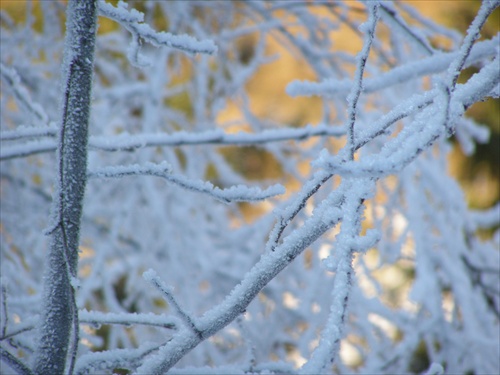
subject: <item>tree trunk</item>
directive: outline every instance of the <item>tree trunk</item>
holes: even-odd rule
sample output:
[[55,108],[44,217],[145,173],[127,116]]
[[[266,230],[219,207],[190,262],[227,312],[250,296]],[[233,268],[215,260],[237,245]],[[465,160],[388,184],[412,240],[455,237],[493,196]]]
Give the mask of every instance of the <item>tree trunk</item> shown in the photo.
[[[44,280],[44,294],[40,325],[40,334],[33,371],[38,374],[62,374],[66,366],[71,374],[78,343],[78,319],[74,295],[77,278],[78,248],[82,205],[86,183],[88,128],[90,110],[91,92],[97,13],[97,1],[79,0],[70,0],[67,9],[66,34],[63,67],[62,96],[62,113],[58,151],[58,174],[53,204],[53,225],[50,233],[51,239]],[[65,366],[71,340],[73,344],[70,353],[70,365]]]

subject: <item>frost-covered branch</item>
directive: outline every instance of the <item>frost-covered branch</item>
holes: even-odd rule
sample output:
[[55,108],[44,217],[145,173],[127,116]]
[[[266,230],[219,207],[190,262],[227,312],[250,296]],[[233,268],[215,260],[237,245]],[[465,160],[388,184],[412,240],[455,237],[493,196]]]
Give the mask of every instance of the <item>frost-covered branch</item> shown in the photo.
[[5,86],[9,88],[22,108],[32,114],[35,120],[45,125],[48,121],[48,116],[41,105],[33,101],[28,91],[21,83],[21,79],[14,68],[8,67],[2,62],[0,64],[0,77],[5,84]]
[[[341,231],[336,237],[335,250],[335,263],[327,258],[325,263],[330,263],[328,269],[335,273],[335,279],[329,316],[318,345],[313,352],[309,361],[307,361],[301,369],[301,373],[306,374],[323,372],[328,363],[333,364],[340,348],[340,342],[343,337],[351,286],[351,282],[354,271],[352,264],[356,245],[354,239],[358,237],[361,229],[361,220],[364,209],[363,202],[369,197],[373,182],[370,178],[365,180],[351,180],[344,183],[348,185],[342,206],[343,216]],[[369,17],[366,23],[362,25],[362,30],[366,32],[362,51],[356,56],[357,64],[355,74],[355,81],[347,98],[348,108],[347,143],[345,147],[347,154],[347,161],[354,161],[356,143],[354,129],[356,121],[356,111],[363,84],[363,75],[372,43],[374,39],[378,18],[379,3],[368,4]]]
[[[375,77],[371,77],[364,80],[362,89],[364,94],[373,93],[390,87],[396,85],[421,78],[429,75],[447,71],[451,63],[461,56],[457,50],[452,52],[437,52],[430,56],[416,61],[412,61],[400,66],[395,67],[387,72],[381,72]],[[326,79],[319,82],[294,81],[287,85],[287,93],[292,96],[310,95],[340,96],[348,93],[353,84],[352,80],[346,79]],[[500,41],[500,35],[498,35],[489,40],[480,41],[473,46],[465,62],[465,67],[469,67],[496,55],[495,48]]]
[[124,368],[133,370],[139,366],[144,359],[144,358],[158,350],[159,345],[152,343],[143,343],[136,349],[118,349],[96,353],[91,353],[81,356],[78,360],[75,367],[74,375],[80,375],[100,373],[104,371],[111,371],[117,368]]
[[[378,3],[374,6],[370,7],[371,12],[369,22],[367,36],[363,49],[358,58],[358,64],[356,72],[357,83],[353,85],[351,93],[347,99],[349,104],[348,115],[349,122],[347,126],[347,135],[349,151],[349,159],[353,159],[356,147],[354,132],[354,126],[356,118],[356,110],[357,102],[363,86],[362,81],[364,68],[367,60],[374,34],[377,21],[377,13]],[[304,196],[297,200],[295,204],[288,207],[287,212],[280,215],[278,222],[273,229],[267,244],[267,249],[273,251],[277,244],[285,228],[304,206],[307,200],[327,181],[332,177],[332,173],[316,175],[314,181],[309,183]]]
[[0,347],[0,361],[3,362],[9,366],[10,368],[15,370],[17,374],[24,375],[33,375],[34,373],[25,365],[17,358],[10,353],[1,346]]
[[[56,137],[58,133],[58,128],[54,124],[50,124],[53,126],[41,127],[26,127],[20,126],[15,130],[5,131],[0,133],[0,141],[7,141],[47,136],[48,137]],[[54,151],[56,147],[54,143]]]
[[[447,108],[447,104],[436,100],[439,90],[434,90],[421,97],[418,101],[413,101],[412,110],[417,102],[418,109],[428,105],[433,101],[434,105],[427,108],[418,115],[419,121],[412,124],[413,127],[400,132],[393,140],[389,141],[379,155],[373,155],[359,162],[351,161],[346,163],[337,156],[327,156],[315,162],[315,166],[324,166],[333,172],[345,176],[375,176],[380,177],[391,174],[396,174],[404,168],[422,152],[429,148],[443,134],[445,129],[434,114],[439,113],[443,105]],[[470,78],[468,82],[457,87],[449,105],[451,113],[446,112],[447,119],[451,123],[457,121],[463,114],[464,109],[468,107],[469,103],[482,100],[490,95],[492,90],[500,83],[500,73],[497,68],[497,58]],[[359,145],[363,145],[366,139],[374,139],[362,133]],[[377,134],[381,134],[377,126],[372,127]],[[435,121],[427,121],[431,117]],[[413,135],[418,133],[418,137]]]
[[1,334],[1,338],[3,339],[6,335],[7,328],[8,324],[8,317],[7,296],[7,289],[3,279],[0,276],[1,298],[2,310],[2,314],[0,318],[1,320],[1,328],[0,326]]
[[500,0],[493,0],[491,1],[483,1],[477,15],[469,27],[467,34],[458,52],[458,56],[451,63],[448,68],[449,81],[450,90],[453,91],[456,85],[459,76],[471,52],[474,43],[480,36],[481,29],[489,16],[500,4]]
[[[314,137],[339,137],[345,134],[345,129],[341,126],[316,125],[299,128],[265,130],[259,133],[242,133],[230,134],[220,130],[215,130],[198,133],[178,132],[170,134],[159,133],[153,134],[120,135],[114,136],[90,136],[89,141],[89,149],[109,151],[130,151],[147,147],[158,147],[189,146],[210,144],[219,145],[236,145],[240,146],[265,144],[274,142],[291,141],[302,141]],[[29,142],[12,146],[4,146],[0,152],[0,160],[6,160],[46,152],[55,151],[57,144],[55,140],[48,139]],[[0,140],[12,140],[30,138],[37,136],[54,136],[54,128],[23,128],[15,131],[8,131],[0,133]]]
[[332,207],[332,203],[339,200],[337,191],[330,194],[329,199],[322,202],[313,216],[306,221],[302,226],[288,236],[285,241],[272,252],[264,254],[260,259],[245,276],[239,284],[227,295],[223,302],[214,307],[197,320],[197,326],[199,334],[190,331],[186,331],[175,336],[161,348],[157,354],[147,360],[136,372],[158,374],[166,372],[184,356],[201,342],[221,330],[244,312],[258,293],[279,273],[309,246],[328,230],[336,225],[342,217],[341,211]]
[[[358,150],[367,143],[384,134],[391,125],[426,107],[433,102],[433,97],[437,95],[435,91],[412,97],[402,103],[387,114],[383,116],[377,121],[367,130],[363,129],[356,133],[354,151]],[[293,219],[304,207],[308,199],[316,193],[322,185],[332,177],[334,173],[325,171],[321,171],[316,173],[312,179],[306,183],[301,193],[303,196],[299,197],[282,212],[278,212],[278,220],[271,233],[266,246],[267,251],[272,251],[276,247],[283,232],[288,225]],[[351,171],[350,167],[343,167],[345,171]],[[315,165],[320,165],[321,161],[315,161]],[[358,163],[353,163],[355,168],[358,169]],[[335,173],[341,173],[338,169],[334,169]],[[339,158],[334,158],[335,162],[337,162]],[[342,161],[339,165],[344,165]],[[370,171],[374,175],[375,171]]]
[[399,13],[395,8],[394,5],[389,2],[380,2],[380,8],[382,16],[390,23],[394,25],[406,35],[420,47],[426,54],[431,55],[434,53],[434,50],[425,36],[421,35],[404,20]]
[[162,295],[168,303],[174,310],[176,314],[192,332],[198,335],[201,335],[201,333],[197,327],[194,318],[183,309],[175,298],[172,291],[158,276],[154,270],[150,269],[143,274],[144,279],[160,291]]
[[[500,97],[499,36],[488,30],[497,1],[485,1],[465,37],[400,2],[366,1],[167,1],[115,2],[74,0],[67,2],[19,3],[23,17],[2,6],[0,42],[2,91],[0,97],[1,223],[0,250],[0,336],[2,365],[21,373],[146,373],[150,374],[321,373],[397,374],[402,373],[498,373],[499,321],[499,204],[488,210],[472,211],[461,186],[449,174],[449,154],[457,140],[467,156],[473,156],[477,144],[489,142],[490,129],[472,118],[474,103]],[[98,12],[104,19],[96,36],[95,65],[83,38],[95,29],[90,23]],[[93,16],[75,16],[74,9],[94,5]],[[66,44],[61,26],[65,18],[69,27]],[[45,261],[53,272],[45,277],[41,266]],[[53,80],[61,74],[60,59],[64,60],[61,85]],[[88,83],[94,70],[92,102]],[[52,280],[58,288],[44,288]],[[52,204],[52,221],[46,218]]]
[[278,216],[277,221],[270,234],[266,246],[266,251],[274,251],[278,244],[283,233],[286,228],[297,215],[305,206],[309,198],[310,198],[320,189],[322,185],[330,179],[334,174],[321,171],[312,176],[314,177],[305,183],[303,188],[294,201],[289,204],[284,210],[276,211],[276,215]]
[[129,326],[135,324],[140,325],[160,327],[170,329],[176,329],[178,322],[171,318],[166,318],[163,316],[150,313],[144,313],[140,314],[136,313],[104,313],[95,311],[79,310],[79,319],[80,323],[84,323],[98,327],[104,324],[107,325],[113,325],[113,324]]
[[7,331],[4,336],[0,337],[0,341],[2,341],[10,339],[15,337],[16,336],[21,334],[35,329],[35,325],[34,323],[30,321],[31,322],[23,323],[15,326],[17,327],[13,330],[9,329],[8,333]]
[[481,6],[477,15],[468,30],[468,32],[460,48],[458,57],[451,63],[448,69],[448,82],[445,83],[446,87],[443,89],[446,102],[446,115],[444,125],[447,130],[449,135],[453,134],[454,130],[450,113],[451,101],[453,94],[456,88],[457,80],[470,53],[474,42],[479,38],[481,29],[489,16],[500,4],[500,0],[496,0],[494,1],[484,1]]
[[254,187],[238,186],[222,189],[215,186],[208,181],[192,180],[181,175],[171,174],[171,167],[166,163],[158,164],[148,163],[144,165],[119,166],[115,167],[105,167],[98,169],[91,170],[87,175],[92,178],[114,178],[143,175],[160,177],[171,183],[175,184],[185,189],[201,193],[206,194],[224,203],[237,202],[253,202],[267,199],[285,193],[285,188],[281,185],[273,185],[264,190]]
[[220,130],[216,130],[199,133],[178,132],[171,134],[157,134],[121,135],[113,137],[91,137],[89,147],[108,151],[131,150],[137,148],[159,146],[182,146],[212,144],[219,145],[256,145],[274,142],[289,141],[295,140],[300,141],[315,137],[329,136],[334,137],[339,137],[345,134],[345,130],[341,127],[335,127],[324,125],[306,126],[302,128],[298,128],[265,130],[259,133],[246,133],[242,132],[233,134],[227,133]]
[[432,363],[429,368],[425,374],[426,375],[443,375],[444,373],[444,369],[442,365],[437,363]]
[[199,41],[188,35],[176,35],[166,32],[157,32],[151,28],[148,24],[143,23],[144,18],[144,14],[135,10],[128,11],[126,3],[119,2],[117,8],[103,0],[99,0],[98,4],[100,13],[105,16],[116,21],[126,28],[132,35],[132,41],[128,52],[128,56],[131,62],[140,67],[150,65],[150,63],[144,56],[140,55],[140,41],[142,40],[156,47],[166,46],[187,52],[192,54],[196,53],[213,54],[217,52],[217,48],[214,43],[210,40]]
[[41,153],[52,152],[57,149],[57,141],[50,139],[46,139],[44,140],[40,140],[29,142],[23,144],[19,144],[12,146],[2,146],[0,153],[0,160],[6,160],[16,158],[20,158]]
[[[340,342],[344,335],[344,330],[352,279],[354,271],[352,262],[354,255],[354,250],[352,245],[360,230],[364,199],[367,198],[367,189],[370,185],[370,181],[361,181],[365,183],[360,185],[360,181],[353,180],[349,183],[351,190],[346,194],[345,203],[341,206],[344,213],[340,234],[336,237],[334,263],[329,258],[325,262],[330,270],[335,272],[335,279],[329,316],[318,345],[313,352],[310,358],[301,369],[300,373],[306,374],[323,372],[328,363],[334,364],[340,348]],[[357,189],[354,184],[358,184],[362,187]]]
[[368,7],[369,11],[369,18],[366,24],[362,24],[362,30],[366,31],[363,47],[360,53],[356,57],[357,64],[355,73],[354,82],[351,90],[347,98],[348,107],[347,111],[348,113],[347,136],[348,159],[353,161],[355,152],[355,141],[354,128],[356,120],[356,115],[357,107],[363,84],[363,75],[368,58],[371,46],[375,36],[375,30],[378,20],[378,13],[379,3],[369,3]]

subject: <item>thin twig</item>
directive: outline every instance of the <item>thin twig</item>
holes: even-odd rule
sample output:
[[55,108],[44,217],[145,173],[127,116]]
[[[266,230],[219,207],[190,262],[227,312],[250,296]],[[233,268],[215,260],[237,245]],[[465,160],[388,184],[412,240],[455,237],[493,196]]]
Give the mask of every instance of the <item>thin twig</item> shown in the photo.
[[132,39],[137,41],[132,44],[133,50],[130,52],[138,57],[140,47],[139,38],[157,47],[164,46],[178,49],[185,52],[192,53],[196,53],[213,54],[217,52],[217,48],[212,40],[208,40],[198,41],[193,37],[186,35],[174,35],[170,33],[162,32],[157,32],[151,28],[148,24],[142,22],[144,14],[136,10],[130,11],[123,6],[116,7],[102,0],[98,2],[100,14],[119,23],[132,33]]
[[175,184],[183,188],[200,193],[206,194],[223,203],[240,202],[254,202],[264,200],[284,193],[285,190],[283,186],[276,184],[262,190],[256,187],[249,187],[241,185],[223,189],[217,187],[207,181],[197,180],[193,180],[181,175],[171,173],[170,165],[165,162],[160,164],[146,163],[143,165],[134,165],[111,167],[106,167],[92,170],[88,173],[88,177],[95,178],[117,178],[142,175],[160,177],[171,183]]
[[1,290],[2,298],[2,309],[3,315],[1,331],[2,333],[2,338],[6,337],[6,333],[8,322],[8,318],[7,297],[7,292],[6,287],[4,284],[4,279],[0,277]]
[[369,4],[369,11],[368,28],[365,35],[365,39],[363,47],[361,51],[356,58],[358,62],[355,73],[354,80],[350,93],[347,98],[348,106],[347,142],[347,147],[349,152],[348,159],[353,161],[355,150],[355,141],[354,128],[356,120],[356,114],[357,106],[363,85],[363,75],[370,51],[371,46],[375,36],[375,31],[378,19],[378,13],[379,3]]
[[157,276],[156,272],[150,269],[143,274],[144,279],[157,288],[163,295],[165,299],[171,306],[187,327],[201,339],[203,336],[203,332],[197,328],[193,317],[190,316],[179,304],[176,300],[171,291],[169,287]]
[[33,372],[25,365],[18,359],[2,347],[0,345],[0,359],[13,369],[16,370],[17,374],[22,375],[33,375]]
[[[89,140],[89,149],[108,151],[131,151],[147,147],[166,147],[183,146],[206,145],[211,144],[216,145],[233,146],[255,145],[286,141],[304,141],[313,137],[340,137],[345,135],[345,128],[341,126],[319,125],[317,126],[307,126],[298,129],[288,128],[268,130],[258,133],[243,133],[229,134],[219,130],[214,130],[198,133],[179,132],[170,134],[160,133],[146,133],[134,135],[100,136],[91,136]],[[48,152],[55,151],[57,147],[57,140],[45,139],[8,147],[4,146],[0,151],[0,160],[5,160],[33,155]],[[9,131],[0,133],[0,140],[10,140],[30,138],[36,135],[41,135],[50,137],[55,136],[52,128],[45,128],[40,130],[40,134],[32,134],[36,132],[16,131]]]

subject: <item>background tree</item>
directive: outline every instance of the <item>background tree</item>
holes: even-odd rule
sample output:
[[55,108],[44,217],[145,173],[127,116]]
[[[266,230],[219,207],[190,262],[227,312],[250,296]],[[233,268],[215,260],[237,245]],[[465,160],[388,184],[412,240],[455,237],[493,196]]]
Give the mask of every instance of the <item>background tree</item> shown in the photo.
[[[61,2],[27,3],[23,22],[4,10],[1,14],[2,201],[0,354],[3,368],[21,373],[45,373],[51,365],[70,373],[231,373],[443,373],[494,373],[499,371],[499,205],[485,211],[469,210],[459,185],[446,173],[452,135],[468,154],[488,138],[488,129],[464,115],[477,102],[499,96],[498,35],[480,39],[482,27],[500,2],[484,0],[465,36],[427,20],[403,2],[259,2],[147,1],[112,4],[74,1],[67,7]],[[256,91],[273,94],[281,73],[263,74],[276,57],[276,44],[299,64],[298,77],[285,88],[290,97],[312,97],[301,101],[278,101],[276,96],[255,95]],[[72,85],[72,69],[92,65],[93,15],[79,12],[97,5],[100,17],[96,41],[91,109],[69,106],[72,90],[82,90],[74,99],[85,101],[89,83]],[[88,178],[82,212],[65,222],[60,196],[80,195]],[[58,231],[67,227],[82,238],[78,262],[70,247],[57,245]],[[65,311],[51,301],[52,273],[60,277]],[[358,49],[355,54],[341,48],[338,32]],[[65,154],[65,136],[78,129],[83,132],[67,140],[75,150]],[[51,327],[52,311],[62,312],[66,317]],[[69,351],[51,354],[51,344],[58,342]],[[464,79],[460,73],[472,66],[478,72]],[[63,169],[79,153],[79,166]],[[89,121],[88,149],[84,126]],[[48,220],[52,204],[55,221]],[[81,120],[67,121],[66,113]],[[63,44],[65,13],[67,36]]]

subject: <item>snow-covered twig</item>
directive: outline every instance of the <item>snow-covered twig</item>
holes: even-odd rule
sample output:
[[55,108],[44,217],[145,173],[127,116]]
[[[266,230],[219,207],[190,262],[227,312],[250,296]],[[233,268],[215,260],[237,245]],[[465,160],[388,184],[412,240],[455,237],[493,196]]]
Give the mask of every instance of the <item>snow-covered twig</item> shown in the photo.
[[15,130],[11,130],[0,132],[0,141],[7,141],[38,137],[45,137],[43,136],[52,137],[56,137],[57,135],[58,129],[55,123],[51,123],[49,126],[43,127],[36,127],[18,126]]
[[375,37],[375,31],[378,19],[378,9],[380,5],[377,1],[376,3],[368,3],[369,13],[369,18],[366,24],[362,24],[362,29],[366,31],[362,50],[356,57],[357,64],[353,84],[350,92],[347,98],[348,108],[347,141],[348,159],[353,161],[355,150],[355,141],[354,128],[356,120],[356,113],[358,101],[363,88],[363,76],[372,43]]
[[8,317],[7,296],[7,288],[1,276],[0,278],[1,298],[2,310],[1,325],[0,329],[1,333],[1,337],[4,338],[6,335],[8,323]]
[[[370,178],[362,181],[352,180],[345,181],[344,185],[348,185],[341,209],[343,213],[343,219],[340,234],[336,237],[335,256],[337,260],[335,266],[331,271],[335,272],[335,281],[332,293],[332,299],[328,321],[323,331],[318,345],[300,371],[304,374],[317,373],[322,373],[328,363],[333,363],[338,353],[343,335],[351,284],[352,275],[354,271],[352,261],[355,250],[353,246],[354,238],[358,237],[361,229],[361,219],[364,208],[363,204],[374,181]],[[347,143],[345,149],[348,153],[346,161],[354,162],[354,155],[356,147],[354,128],[356,120],[356,109],[363,83],[363,74],[372,42],[375,36],[375,31],[378,20],[378,13],[379,3],[367,3],[369,14],[367,22],[362,27],[365,33],[363,48],[356,58],[357,62],[354,83],[347,99],[348,105]]]
[[100,13],[105,16],[119,23],[132,33],[132,40],[128,56],[133,63],[141,67],[149,64],[139,53],[141,39],[151,44],[156,47],[164,46],[174,48],[192,54],[198,53],[213,54],[217,52],[217,48],[214,43],[210,40],[199,41],[192,37],[187,35],[176,35],[166,32],[157,32],[151,28],[148,24],[142,23],[144,15],[136,10],[129,11],[126,7],[126,3],[120,2],[116,8],[103,0],[99,0],[98,4]]
[[[361,130],[356,133],[354,150],[357,150],[380,135],[384,134],[389,127],[398,121],[433,103],[433,98],[437,95],[437,91],[433,91],[420,95],[416,95],[401,103],[388,113],[382,117],[366,130]],[[305,184],[303,190],[299,193],[302,197],[298,197],[283,211],[278,213],[279,218],[270,235],[266,247],[266,251],[272,251],[278,244],[280,238],[284,230],[305,205],[308,199],[318,191],[321,186],[333,176],[332,172],[320,171],[315,174],[313,178]],[[344,165],[343,171],[350,172],[354,175],[351,170],[351,164],[348,166]],[[354,169],[358,168],[358,163],[353,163]],[[335,173],[343,174],[336,167]],[[339,159],[335,158],[330,159],[336,163]],[[321,165],[317,160],[313,165]],[[365,174],[369,173],[367,170]]]
[[[359,235],[364,208],[363,203],[369,196],[374,182],[372,178],[361,180],[352,179],[345,182],[345,193],[341,209],[343,214],[341,232],[336,236],[335,247],[335,262],[327,258],[326,263],[334,263],[334,267],[329,270],[335,272],[335,280],[332,292],[332,299],[329,316],[318,345],[307,362],[303,366],[300,370],[301,374],[322,373],[328,363],[333,363],[337,357],[344,330],[352,279],[354,271],[352,262],[355,250],[353,244]],[[368,245],[373,239],[367,239]]]
[[[377,155],[373,155],[355,162],[351,161],[345,162],[337,156],[324,156],[313,163],[318,167],[323,166],[332,172],[345,176],[369,176],[380,177],[397,173],[403,169],[421,153],[430,147],[444,132],[444,128],[441,123],[427,120],[429,118],[436,118],[435,114],[439,113],[443,104],[439,102],[435,103],[438,97],[439,90],[436,89],[428,92],[413,102],[412,110],[434,103],[434,105],[425,109],[425,111],[420,113],[411,128],[407,128],[387,143],[383,150]],[[500,81],[500,73],[495,59],[468,80],[465,84],[457,86],[449,106],[453,109],[447,116],[450,123],[458,120],[470,103],[476,102],[489,96],[492,90]],[[358,145],[362,145],[372,138],[374,133],[380,133],[379,126],[377,125],[360,137]],[[397,115],[397,111],[393,113]]]
[[75,367],[74,375],[80,375],[100,373],[107,370],[113,370],[117,368],[124,368],[132,370],[138,367],[143,359],[158,349],[160,345],[153,343],[144,343],[135,349],[118,349],[100,352],[94,352],[81,356],[78,360]]
[[177,315],[191,331],[197,335],[201,336],[201,331],[197,328],[195,319],[182,308],[177,301],[169,287],[160,279],[154,270],[150,269],[144,273],[142,277],[162,293],[163,296],[168,303],[173,309]]
[[[285,362],[270,361],[258,364],[250,370],[242,368],[240,364],[221,365],[216,367],[216,375],[233,375],[237,374],[254,375],[264,374],[269,375],[296,375],[296,371],[292,365]],[[175,368],[175,375],[214,375],[214,368],[209,366],[188,366],[180,368]]]
[[441,375],[445,373],[445,371],[442,365],[437,363],[432,363],[425,374],[426,375]]
[[57,149],[57,141],[52,139],[46,139],[23,143],[12,146],[2,146],[0,149],[0,161],[16,158],[20,158],[41,153],[52,152]]
[[274,252],[265,253],[240,282],[226,297],[220,304],[214,307],[197,320],[197,326],[201,334],[196,334],[189,331],[176,335],[160,349],[158,353],[145,361],[143,365],[138,369],[136,373],[163,373],[167,371],[184,356],[202,341],[216,333],[225,327],[245,311],[247,307],[259,292],[278,274],[300,254],[328,230],[335,226],[342,218],[338,211],[332,208],[332,202],[338,200],[339,192],[335,191],[329,195],[328,199],[324,200],[316,210],[316,214],[312,216],[299,228],[288,236],[284,242],[277,247]]
[[477,73],[472,76],[465,84],[457,85],[453,94],[452,100],[456,103],[451,104],[452,111],[449,115],[453,116],[449,121],[454,121],[456,117],[461,116],[465,110],[469,108],[473,104],[482,100],[488,97],[494,97],[494,93],[500,84],[500,73],[497,66],[500,64],[500,51],[498,51],[496,57],[491,62],[487,64]]
[[[406,5],[379,1],[377,31],[357,57],[350,49],[367,35],[366,10],[376,2],[288,1],[143,1],[138,6],[140,12],[121,1],[100,2],[101,14],[113,20],[109,32],[99,33],[95,72],[88,154],[90,166],[66,168],[94,178],[141,176],[108,183],[99,180],[87,185],[79,259],[77,304],[63,303],[64,317],[75,321],[66,334],[75,338],[62,371],[71,373],[79,322],[85,336],[76,366],[76,373],[116,372],[200,374],[267,373],[378,373],[427,372],[426,367],[413,368],[422,347],[431,363],[446,363],[447,373],[498,373],[498,319],[500,312],[497,275],[499,230],[490,241],[477,235],[497,226],[498,211],[471,214],[461,189],[445,174],[450,143],[443,124],[452,125],[460,142],[469,153],[488,139],[488,128],[464,116],[466,109],[481,99],[500,96],[499,35],[462,44],[459,32],[437,25]],[[86,137],[58,131],[50,121],[41,122],[24,103],[3,73],[2,78],[0,152],[2,192],[2,268],[9,280],[8,307],[2,294],[0,329],[2,348],[30,363],[36,363],[36,328],[43,325],[38,304],[47,301],[39,283],[46,244],[40,237],[54,189],[48,182],[60,157],[58,139],[81,141]],[[40,9],[27,2],[24,24],[2,12],[1,62],[19,76],[19,93],[28,93],[27,101],[43,104],[45,114],[57,113],[58,94],[53,79],[60,70],[63,2],[41,2]],[[265,180],[253,180],[259,170],[285,181],[289,194],[271,214],[274,201],[256,206],[217,203],[264,196],[265,191],[248,187],[263,185]],[[294,96],[317,95],[321,98],[280,101],[282,96],[272,94],[284,82],[278,65],[288,57],[301,71],[293,77],[312,81],[289,83],[288,92]],[[186,56],[167,43],[187,45],[181,34],[190,34],[195,42],[211,38],[218,49],[216,56]],[[70,294],[77,285],[71,254],[61,248],[57,277],[67,278]],[[155,275],[148,274],[161,294],[139,279],[145,270],[160,269],[175,289],[175,294]],[[339,356],[339,345],[354,346],[360,360],[356,368]],[[385,274],[403,270],[402,292],[385,283]],[[56,219],[50,234],[80,227],[77,219],[63,223]],[[469,66],[476,72],[463,85],[453,77]],[[138,70],[126,62],[126,52],[134,65],[146,65],[146,56],[154,59],[150,69]],[[66,71],[87,66],[73,64],[65,52]],[[59,185],[77,188],[85,184],[69,179]],[[82,144],[64,159],[69,162],[84,148]],[[234,187],[224,191],[203,180]],[[168,313],[158,313],[164,306],[161,295],[168,299]],[[81,7],[92,2],[79,0]]]
[[184,176],[171,173],[171,167],[165,162],[160,164],[148,163],[141,165],[135,165],[111,167],[105,167],[89,171],[88,176],[92,178],[115,178],[119,177],[144,175],[160,177],[170,182],[188,190],[206,194],[224,203],[237,202],[254,202],[264,200],[273,197],[277,195],[284,194],[285,190],[283,186],[278,184],[270,186],[266,189],[262,190],[256,187],[247,187],[241,185],[223,189],[217,187],[207,181],[196,180],[192,180]]
[[297,195],[295,199],[283,210],[276,213],[278,217],[277,221],[270,234],[266,246],[266,251],[274,251],[278,244],[283,233],[286,228],[296,216],[305,206],[308,199],[316,193],[324,183],[328,181],[333,175],[332,173],[328,173],[324,171],[319,171],[308,181],[304,185],[301,191]]
[[[396,67],[386,72],[382,72],[375,77],[365,79],[363,83],[363,93],[370,93],[377,92],[395,85],[422,78],[431,74],[436,74],[447,70],[451,62],[461,56],[457,50],[452,52],[436,52],[431,56],[404,64]],[[328,78],[320,82],[300,81],[294,81],[288,84],[287,89],[287,93],[292,96],[307,96],[316,95],[332,97],[340,96],[348,93],[353,84],[352,80],[346,79],[341,80]],[[491,39],[478,42],[472,48],[469,55],[465,61],[465,67],[473,65],[488,58],[496,56],[496,47],[500,41],[500,35]]]
[[458,53],[458,56],[450,64],[447,72],[448,74],[448,81],[442,91],[446,102],[446,110],[445,114],[444,125],[447,130],[449,137],[454,133],[454,127],[450,117],[451,98],[455,90],[458,78],[472,49],[474,42],[479,38],[481,29],[489,16],[500,4],[500,0],[495,0],[493,1],[483,1],[478,13],[470,26]]
[[406,22],[400,15],[395,8],[394,5],[389,2],[381,2],[380,7],[382,15],[385,19],[385,20],[390,22],[397,26],[404,34],[409,36],[411,40],[415,42],[426,54],[431,55],[434,53],[434,50],[428,41],[413,27],[407,24]]
[[266,130],[259,133],[246,133],[242,132],[233,134],[227,133],[220,130],[214,130],[197,133],[178,132],[170,134],[156,134],[122,135],[111,137],[91,137],[89,146],[92,148],[109,151],[126,150],[132,150],[136,148],[159,146],[183,146],[208,144],[223,145],[255,145],[276,142],[296,140],[297,141],[305,140],[312,137],[326,136],[339,137],[345,134],[345,129],[342,127],[333,127],[330,125],[320,125],[316,126],[306,126],[303,128],[293,128]]
[[479,38],[481,29],[489,16],[500,4],[500,0],[490,0],[486,1],[483,1],[478,13],[469,27],[467,34],[458,52],[458,56],[449,64],[448,70],[450,91],[453,91],[456,85],[459,76],[471,52],[474,42]]
[[[112,151],[130,151],[146,147],[179,146],[187,146],[208,144],[221,145],[254,145],[285,141],[302,141],[314,137],[328,136],[339,137],[345,135],[345,128],[341,126],[321,125],[315,126],[307,126],[298,128],[265,130],[259,133],[241,133],[232,134],[226,133],[221,130],[212,130],[198,133],[178,132],[170,134],[161,133],[111,136],[91,136],[89,140],[89,149]],[[12,146],[4,146],[0,151],[0,160],[5,160],[52,151],[56,149],[57,144],[55,140],[46,139]],[[36,135],[54,136],[52,127],[38,130],[34,128],[24,128],[19,130],[2,132],[0,136],[0,140],[11,140],[34,137]]]
[[31,113],[36,120],[42,124],[47,124],[49,118],[40,104],[33,102],[29,93],[27,89],[21,84],[21,80],[15,69],[7,66],[0,62],[0,76],[5,83],[8,88],[12,91],[13,95],[21,106],[24,109]]
[[397,122],[410,116],[425,108],[434,102],[434,98],[438,95],[438,90],[431,90],[421,94],[416,94],[398,104],[392,110],[375,121],[371,123],[369,127],[358,130],[355,135],[355,150],[359,149],[368,143],[376,139],[377,137],[387,133],[389,128]]
[[1,361],[5,363],[11,368],[15,370],[17,374],[22,375],[33,375],[34,373],[25,365],[17,358],[10,353],[2,347],[0,345],[0,361]]
[[79,319],[81,323],[86,323],[92,326],[99,326],[103,324],[112,325],[114,324],[130,326],[135,324],[140,325],[152,326],[170,329],[176,329],[178,322],[171,318],[167,318],[164,316],[151,313],[115,313],[107,312],[107,313],[95,311],[79,310]]
[[10,339],[18,335],[32,330],[35,329],[35,325],[31,320],[29,321],[18,324],[14,330],[9,330],[5,335],[0,338],[2,341],[5,340]]
[[[349,107],[348,112],[349,123],[346,127],[350,156],[351,160],[358,146],[355,141],[354,130],[354,124],[356,117],[356,105],[363,87],[362,78],[364,69],[374,35],[378,17],[376,12],[377,6],[371,8],[369,29],[367,31],[367,37],[363,49],[358,57],[358,64],[356,72],[356,84],[352,86],[352,90],[348,98]],[[314,178],[305,185],[306,189],[303,189],[304,195],[287,208],[285,212],[281,213],[277,223],[271,232],[270,237],[267,243],[266,248],[272,252],[276,246],[285,228],[304,206],[306,202],[324,183],[330,179],[333,174],[329,173],[319,173],[314,176]]]

